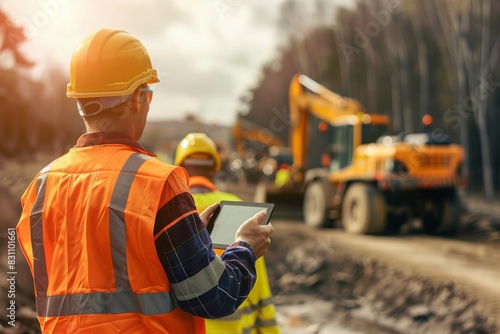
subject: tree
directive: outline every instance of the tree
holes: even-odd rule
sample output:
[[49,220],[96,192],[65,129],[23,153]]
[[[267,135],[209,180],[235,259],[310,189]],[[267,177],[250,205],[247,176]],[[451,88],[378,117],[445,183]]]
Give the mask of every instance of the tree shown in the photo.
[[62,73],[58,67],[47,69],[45,77],[50,84],[34,81],[26,70],[30,68],[34,63],[25,57],[20,50],[21,44],[27,41],[23,28],[14,25],[5,13],[0,10],[0,56],[13,61],[3,63],[0,69],[0,152],[1,156],[13,157],[22,153],[27,153],[31,154],[43,150],[59,154],[73,144],[83,129],[83,125],[77,113],[74,101],[67,99],[65,95],[65,89],[68,78]]
[[[292,75],[298,71],[306,74],[337,93],[357,99],[371,112],[392,115],[394,131],[419,131],[422,126],[418,125],[424,114],[431,114],[436,137],[446,135],[463,145],[466,155],[463,167],[471,188],[483,189],[486,198],[491,198],[500,187],[500,133],[497,129],[500,121],[500,113],[494,112],[500,105],[500,69],[497,63],[500,52],[500,21],[491,19],[500,13],[500,2],[488,0],[443,0],[401,1],[398,7],[389,12],[387,2],[382,0],[360,0],[354,8],[336,8],[334,19],[330,23],[324,15],[333,4],[321,1],[322,15],[304,14],[304,2],[289,0],[283,3],[281,30],[290,43],[283,47],[277,61],[282,67],[275,72],[270,66],[263,67],[261,83],[252,88],[253,98],[248,101],[248,113],[245,117],[266,127],[275,115],[272,111],[286,106],[288,86]],[[318,26],[313,25],[318,16]]]

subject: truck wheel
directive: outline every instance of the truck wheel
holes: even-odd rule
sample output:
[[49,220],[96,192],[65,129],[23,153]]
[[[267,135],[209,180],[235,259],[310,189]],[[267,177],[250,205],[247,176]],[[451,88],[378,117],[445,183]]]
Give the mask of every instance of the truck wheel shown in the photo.
[[460,202],[456,194],[453,194],[441,199],[435,198],[432,202],[432,209],[425,212],[422,216],[422,221],[424,232],[431,234],[446,234],[455,232],[459,224]]
[[330,221],[329,221],[327,204],[328,196],[327,190],[324,184],[320,181],[316,181],[308,185],[305,192],[303,206],[303,212],[304,218],[306,225],[315,228],[325,227],[330,225]]
[[355,234],[379,234],[385,232],[386,218],[386,212],[387,212],[385,199],[382,193],[372,185],[361,183],[355,183],[348,187],[342,203],[342,224],[345,231]]

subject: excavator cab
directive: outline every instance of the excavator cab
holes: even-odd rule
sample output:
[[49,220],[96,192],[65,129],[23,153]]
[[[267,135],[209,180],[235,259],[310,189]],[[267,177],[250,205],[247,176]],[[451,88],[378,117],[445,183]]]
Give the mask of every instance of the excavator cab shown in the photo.
[[[322,166],[327,168],[332,172],[338,171],[350,166],[354,155],[354,150],[357,145],[365,145],[375,143],[380,139],[388,135],[390,130],[385,117],[373,118],[366,114],[350,117],[342,117],[337,121],[332,122],[329,126],[328,131],[328,141],[325,149],[321,157]],[[308,168],[312,167],[308,162]],[[308,145],[312,148],[312,144]],[[308,140],[309,143],[312,141]]]

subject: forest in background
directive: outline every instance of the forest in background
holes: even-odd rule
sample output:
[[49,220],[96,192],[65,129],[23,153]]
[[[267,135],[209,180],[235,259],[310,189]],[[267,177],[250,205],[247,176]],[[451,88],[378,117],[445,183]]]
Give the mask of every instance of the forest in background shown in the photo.
[[[279,27],[283,41],[277,58],[263,66],[258,84],[242,96],[239,117],[250,122],[288,142],[288,87],[294,73],[303,73],[337,93],[359,100],[369,113],[385,114],[391,117],[394,134],[422,131],[421,120],[426,113],[433,117],[432,134],[436,136],[449,136],[453,142],[461,144],[466,152],[464,172],[468,179],[469,190],[479,192],[488,200],[500,195],[500,102],[500,71],[498,60],[500,53],[500,21],[493,19],[500,14],[500,0],[423,0],[419,1],[391,0],[361,0],[352,8],[336,8],[332,1],[319,0],[309,3],[297,0],[286,0],[282,6]],[[264,149],[259,144],[254,149]]]
[[[75,102],[66,97],[65,93],[68,76],[55,64],[45,69],[41,80],[36,80],[30,75],[29,70],[36,65],[36,59],[23,53],[20,48],[27,39],[23,27],[15,25],[7,14],[0,9],[0,163],[3,158],[11,158],[16,156],[31,155],[38,152],[47,152],[58,154],[66,152],[69,147],[73,146],[77,138],[84,130],[83,124],[76,110]],[[66,112],[75,109],[74,113]]]
[[[420,131],[422,115],[429,113],[433,116],[434,135],[441,136],[445,134],[465,148],[466,156],[464,171],[468,178],[469,190],[478,192],[488,199],[500,196],[500,117],[498,110],[500,104],[500,76],[498,62],[500,51],[500,21],[494,19],[500,12],[500,0],[423,0],[419,1],[399,0],[360,0],[353,8],[339,8],[330,0],[303,1],[299,0],[287,0],[282,4],[280,20],[277,24],[282,40],[276,59],[263,66],[258,83],[241,98],[242,106],[239,116],[273,133],[284,141],[288,142],[288,86],[294,73],[303,73],[337,93],[359,100],[369,113],[389,114],[393,122],[393,133]],[[0,10],[0,128],[0,160],[41,151],[60,154],[67,150],[84,130],[78,114],[66,112],[75,109],[74,103],[64,95],[68,78],[56,65],[45,69],[42,80],[34,80],[28,72],[37,61],[19,50],[26,38],[22,28],[16,25]]]

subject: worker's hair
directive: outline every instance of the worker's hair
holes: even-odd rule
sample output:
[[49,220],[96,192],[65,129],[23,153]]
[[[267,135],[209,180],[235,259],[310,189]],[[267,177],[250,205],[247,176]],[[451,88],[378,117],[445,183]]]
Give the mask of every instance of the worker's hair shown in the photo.
[[[92,121],[93,120],[105,117],[108,118],[113,117],[111,118],[119,117],[123,112],[125,107],[129,100],[129,98],[123,102],[117,105],[110,108],[104,109],[95,115],[89,116],[84,116],[84,119]],[[80,105],[85,106],[85,111],[87,114],[91,114],[97,111],[100,107],[99,103],[94,103],[94,101],[98,101],[98,99],[88,98],[79,98],[78,101]]]
[[[112,127],[114,122],[124,117],[125,113],[125,109],[130,102],[132,97],[136,92],[142,88],[148,86],[144,84],[138,87],[125,101],[117,105],[110,108],[104,109],[95,115],[89,116],[84,116],[83,119],[88,130],[90,127],[94,129],[98,129],[102,131],[113,131]],[[96,111],[100,108],[98,103],[91,103],[98,100],[98,98],[78,98],[77,100],[80,105],[85,106],[85,113],[91,114]]]

